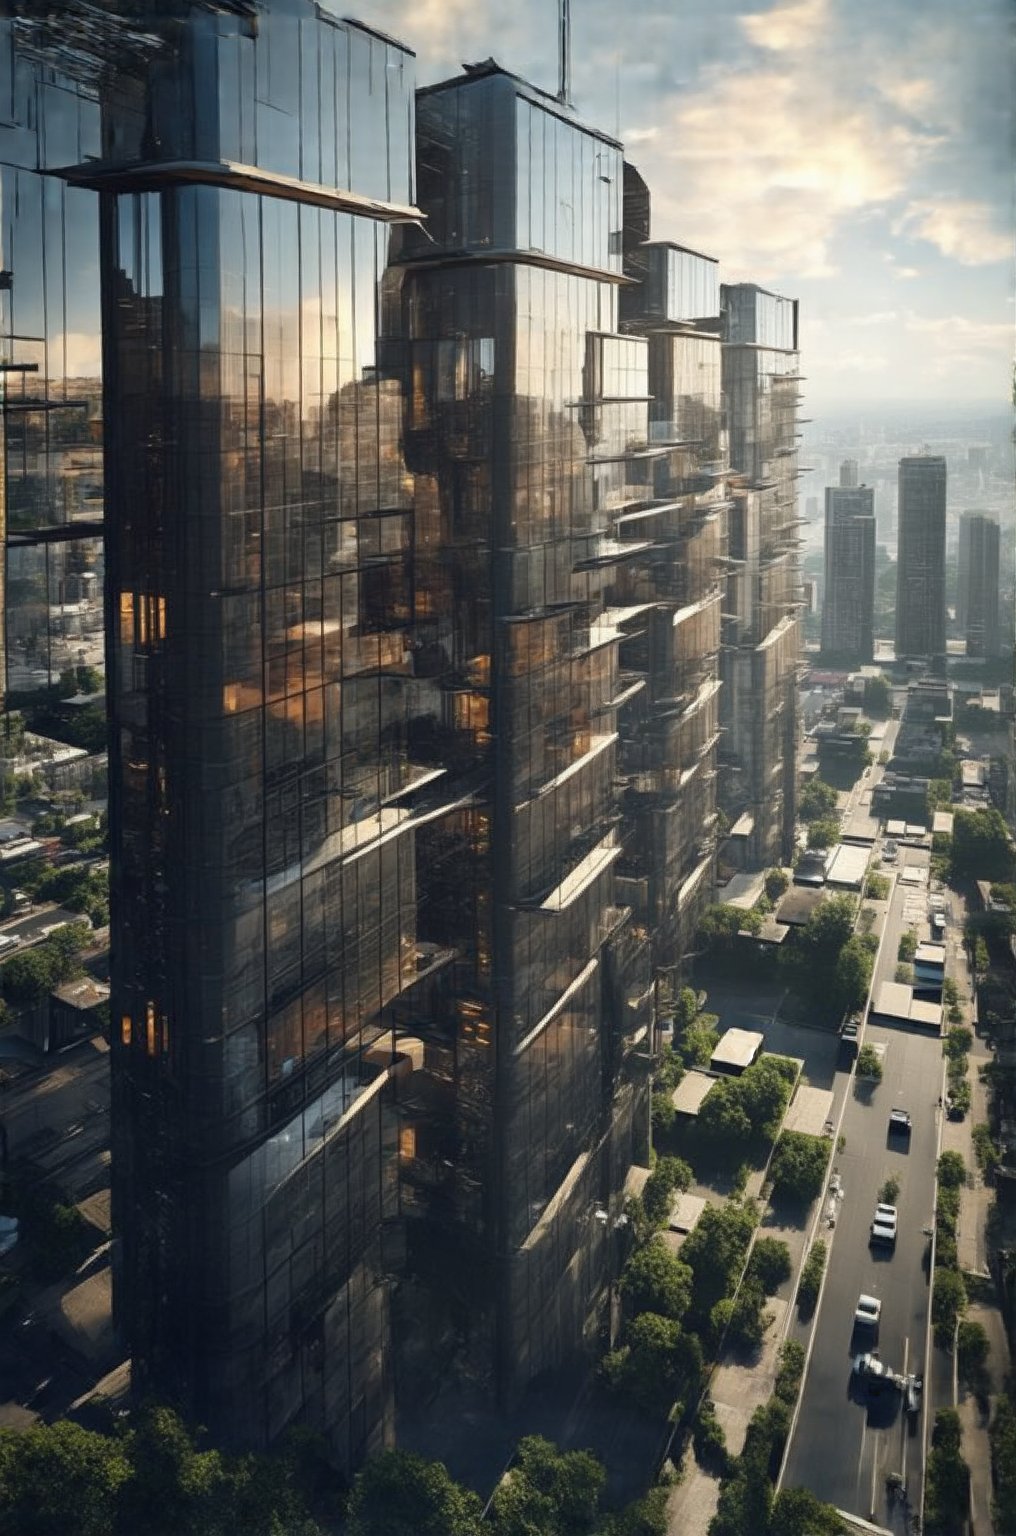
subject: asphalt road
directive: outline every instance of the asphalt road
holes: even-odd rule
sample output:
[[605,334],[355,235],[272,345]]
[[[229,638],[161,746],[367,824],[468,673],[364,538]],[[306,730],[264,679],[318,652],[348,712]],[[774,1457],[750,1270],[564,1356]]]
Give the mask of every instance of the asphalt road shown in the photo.
[[[940,1040],[931,1033],[867,1024],[865,1041],[884,1046],[882,1083],[855,1086],[846,1103],[841,1130],[846,1145],[834,1162],[845,1186],[835,1229],[821,1232],[828,1246],[827,1278],[814,1327],[812,1350],[784,1479],[786,1486],[805,1485],[826,1502],[894,1529],[905,1530],[905,1510],[887,1504],[885,1479],[889,1472],[902,1472],[915,1501],[921,1488],[923,1417],[910,1426],[895,1392],[871,1398],[852,1389],[850,1368],[853,1355],[871,1346],[871,1337],[853,1330],[853,1313],[861,1291],[880,1297],[883,1306],[877,1346],[882,1359],[896,1371],[924,1370],[928,1308],[930,1243],[923,1230],[932,1220],[939,1127],[942,1056]],[[881,1184],[893,1174],[900,1180],[898,1237],[894,1251],[881,1253],[868,1247],[868,1231]],[[913,914],[913,891],[895,885],[875,982],[892,979],[899,935]],[[906,1106],[913,1118],[911,1138],[888,1137],[888,1114],[893,1105]],[[907,849],[906,857],[926,861],[928,855]]]

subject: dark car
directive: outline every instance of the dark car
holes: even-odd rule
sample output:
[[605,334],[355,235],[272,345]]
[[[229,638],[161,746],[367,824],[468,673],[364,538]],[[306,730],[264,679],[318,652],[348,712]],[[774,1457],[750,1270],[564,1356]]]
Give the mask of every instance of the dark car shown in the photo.
[[912,1128],[911,1116],[906,1110],[900,1107],[895,1106],[890,1110],[889,1123],[889,1130],[890,1134],[909,1136]]

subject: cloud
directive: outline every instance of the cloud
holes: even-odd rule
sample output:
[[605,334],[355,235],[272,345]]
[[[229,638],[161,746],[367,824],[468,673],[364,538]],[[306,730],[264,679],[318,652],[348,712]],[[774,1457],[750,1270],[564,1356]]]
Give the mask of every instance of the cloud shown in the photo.
[[646,156],[645,171],[658,195],[655,201],[668,225],[678,216],[683,227],[664,231],[660,217],[653,220],[655,233],[702,242],[735,268],[754,271],[763,281],[791,271],[805,277],[830,277],[837,269],[834,248],[836,232],[845,219],[888,204],[905,194],[912,169],[929,150],[928,138],[898,122],[884,121],[878,104],[830,91],[829,81],[770,66],[747,74],[711,72],[699,90],[677,100],[663,133],[653,146],[656,175]]
[[984,265],[1010,258],[1013,252],[1012,237],[999,231],[995,224],[994,210],[983,202],[961,198],[945,199],[920,199],[908,203],[903,213],[894,224],[894,233],[925,240],[936,246],[942,254],[965,265],[973,266]]
[[828,28],[829,20],[828,0],[799,0],[799,2],[777,7],[770,11],[742,16],[740,20],[742,30],[752,45],[777,53],[805,51],[814,45]]

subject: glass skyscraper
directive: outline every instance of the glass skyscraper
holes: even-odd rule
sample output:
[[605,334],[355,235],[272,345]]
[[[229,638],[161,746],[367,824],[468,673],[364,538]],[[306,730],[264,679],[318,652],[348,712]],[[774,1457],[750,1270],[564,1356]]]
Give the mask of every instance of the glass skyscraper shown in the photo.
[[731,480],[721,302],[715,260],[650,236],[649,192],[612,137],[580,123],[570,108],[490,63],[417,94],[408,49],[312,0],[69,0],[59,26],[43,3],[0,25],[14,93],[0,148],[8,677],[39,681],[105,653],[110,717],[114,1306],[138,1393],[173,1399],[226,1443],[265,1445],[296,1421],[324,1430],[347,1470],[394,1436],[397,1411],[442,1380],[511,1405],[535,1378],[592,1357],[625,1248],[624,1198],[647,1161],[655,978],[681,969],[715,882],[721,626],[748,559],[764,608],[738,634],[746,655],[777,647],[782,688],[796,658],[786,508],[797,336],[725,337],[748,355],[764,437],[753,460],[740,406]]
[[897,593],[895,637],[896,657],[945,657],[945,546],[947,465],[944,456],[916,455],[899,460]]

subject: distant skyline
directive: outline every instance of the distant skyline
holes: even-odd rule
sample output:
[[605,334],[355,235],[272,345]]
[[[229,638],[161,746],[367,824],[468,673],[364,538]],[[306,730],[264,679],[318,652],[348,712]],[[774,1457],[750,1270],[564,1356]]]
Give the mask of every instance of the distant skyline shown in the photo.
[[[572,94],[580,117],[621,138],[653,194],[653,233],[718,256],[725,281],[752,280],[801,300],[806,406],[820,408],[862,400],[1009,402],[1013,352],[1013,240],[1011,87],[1014,27],[1008,0],[683,0],[583,1],[572,5]],[[551,92],[557,87],[557,8],[555,0],[515,0],[510,8],[485,0],[364,0],[357,14],[416,49],[421,86],[458,73],[462,63],[489,57]]]

